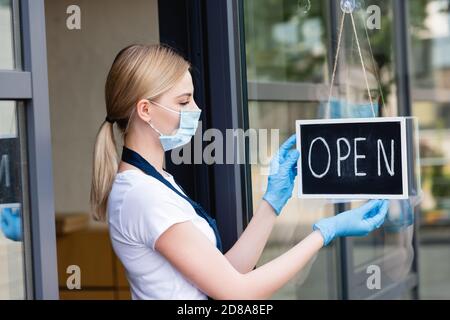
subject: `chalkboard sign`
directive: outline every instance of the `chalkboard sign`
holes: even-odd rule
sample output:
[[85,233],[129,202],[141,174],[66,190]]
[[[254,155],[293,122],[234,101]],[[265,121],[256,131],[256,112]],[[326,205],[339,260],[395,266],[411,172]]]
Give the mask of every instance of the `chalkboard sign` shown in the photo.
[[408,186],[408,168],[406,130],[406,122],[404,118],[361,118],[359,119],[314,120],[300,120],[296,121],[297,147],[301,154],[298,165],[299,175],[299,184],[298,193],[300,198],[358,199],[405,199],[409,197]]

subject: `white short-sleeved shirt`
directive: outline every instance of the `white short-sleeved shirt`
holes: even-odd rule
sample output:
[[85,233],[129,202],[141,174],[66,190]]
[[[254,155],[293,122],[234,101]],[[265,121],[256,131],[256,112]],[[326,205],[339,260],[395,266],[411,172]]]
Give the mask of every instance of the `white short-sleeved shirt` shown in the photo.
[[[204,299],[208,297],[192,284],[155,249],[155,242],[169,227],[180,222],[191,221],[216,246],[216,238],[213,230],[205,220],[199,216],[187,201],[156,179],[138,170],[126,170],[116,175],[108,201],[108,216],[110,236],[113,248],[125,268],[133,299]],[[178,190],[183,193],[175,182],[171,175],[165,178]]]

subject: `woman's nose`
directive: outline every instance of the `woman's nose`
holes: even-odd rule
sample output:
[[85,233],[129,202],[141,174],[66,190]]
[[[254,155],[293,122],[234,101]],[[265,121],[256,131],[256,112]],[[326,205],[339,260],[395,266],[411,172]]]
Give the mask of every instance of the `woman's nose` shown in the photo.
[[196,101],[193,100],[192,109],[200,109],[196,102]]

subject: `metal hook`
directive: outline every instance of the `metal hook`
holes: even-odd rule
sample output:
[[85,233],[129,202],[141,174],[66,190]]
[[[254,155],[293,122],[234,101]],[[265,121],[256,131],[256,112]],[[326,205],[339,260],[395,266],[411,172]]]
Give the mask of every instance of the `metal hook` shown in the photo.
[[341,1],[340,5],[343,12],[346,13],[351,13],[355,10],[356,6],[356,0],[341,0]]

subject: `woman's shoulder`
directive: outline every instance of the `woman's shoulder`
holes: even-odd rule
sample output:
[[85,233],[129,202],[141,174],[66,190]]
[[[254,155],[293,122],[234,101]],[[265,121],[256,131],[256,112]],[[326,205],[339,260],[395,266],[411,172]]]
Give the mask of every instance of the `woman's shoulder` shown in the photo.
[[170,189],[156,179],[138,170],[126,170],[116,174],[110,196],[126,199],[126,198],[130,198],[135,202],[144,201],[148,204],[148,201],[156,201],[174,198]]
[[108,205],[109,219],[109,223],[112,228],[119,230],[121,234],[134,241],[144,242],[153,246],[156,238],[172,224],[193,219],[197,216],[191,206],[173,191],[156,179],[141,172],[134,170],[130,170],[135,172],[124,171],[116,176],[110,196]]
[[[189,203],[167,186],[153,177],[146,174],[141,171],[135,170],[128,170],[119,173],[116,175],[110,195],[109,203],[111,211],[117,212],[124,211],[132,211],[136,214],[143,213],[149,214],[150,211],[154,211],[161,208],[165,210],[181,210],[187,213],[192,213],[192,208]],[[175,184],[173,177],[170,177],[168,180]]]

